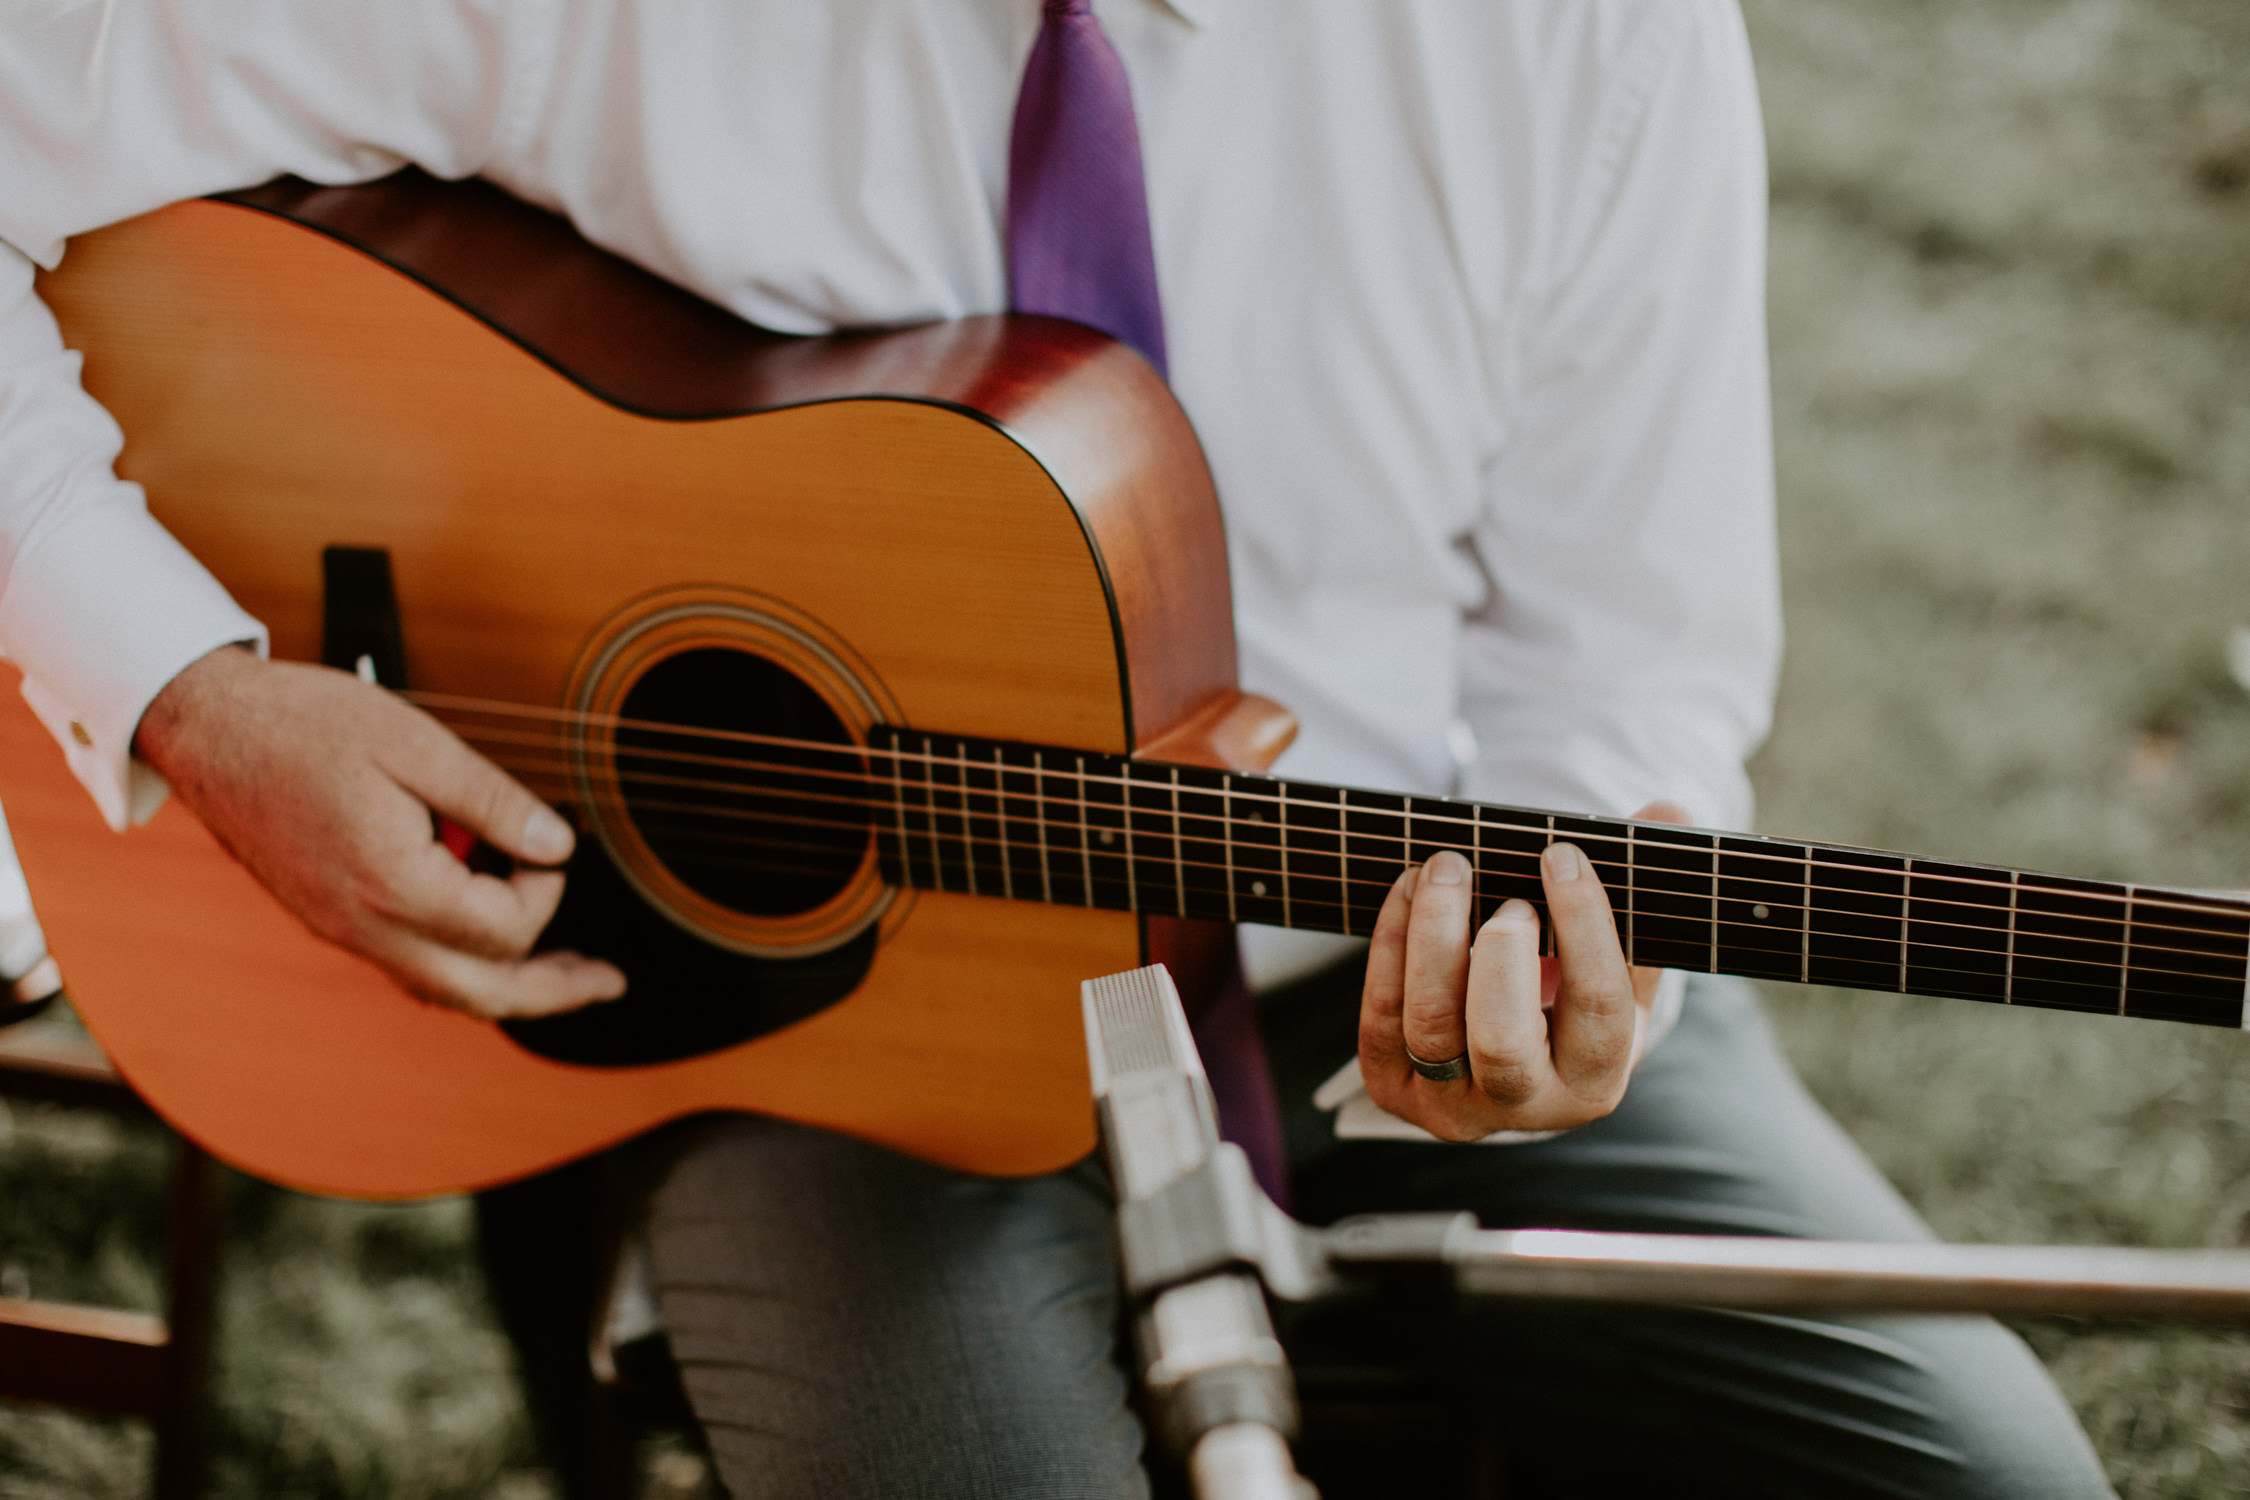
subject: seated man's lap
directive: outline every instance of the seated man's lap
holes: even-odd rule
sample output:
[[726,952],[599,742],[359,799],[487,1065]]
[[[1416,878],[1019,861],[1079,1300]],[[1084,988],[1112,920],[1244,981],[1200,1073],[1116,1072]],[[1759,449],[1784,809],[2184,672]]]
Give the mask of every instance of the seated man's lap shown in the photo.
[[[2022,1342],[1990,1320],[1969,1318],[1820,1318],[1484,1301],[1461,1304],[1439,1322],[1390,1316],[1380,1306],[1305,1310],[1287,1321],[1295,1361],[1417,1370],[1489,1415],[1557,1493],[1630,1493],[1660,1477],[1669,1493],[2063,1497],[2108,1495],[2098,1463],[2052,1383]],[[1749,985],[1729,980],[1693,981],[1679,1025],[1643,1062],[1622,1105],[1611,1117],[1543,1143],[1487,1147],[1335,1140],[1328,1118],[1309,1108],[1309,1092],[1350,1050],[1351,976],[1331,975],[1270,998],[1264,1015],[1292,1148],[1297,1213],[1319,1223],[1354,1213],[1470,1208],[1484,1224],[1907,1241],[1930,1232],[1805,1091],[1777,1051]]]
[[[967,1178],[802,1127],[761,1120],[706,1121],[666,1143],[649,1229],[664,1319],[723,1475],[737,1494],[1107,1495],[1140,1493],[1139,1435],[1125,1402],[1106,1191],[1091,1167],[1016,1183]],[[1834,1320],[1544,1304],[1477,1303],[1433,1321],[1380,1305],[1296,1312],[1284,1319],[1293,1359],[1404,1369],[1451,1389],[1503,1431],[1510,1452],[1562,1494],[1640,1493],[1654,1476],[1672,1493],[2073,1497],[2109,1493],[2092,1454],[2044,1373],[2014,1336],[1980,1318]],[[1651,1053],[1616,1115],[1550,1142],[1507,1148],[1340,1141],[1308,1102],[1312,1086],[1350,1055],[1355,980],[1334,972],[1270,999],[1262,1015],[1286,1112],[1299,1214],[1320,1221],[1358,1212],[1469,1207],[1486,1223],[1906,1239],[1928,1232],[1797,1084],[1777,1054],[1747,987],[1721,981],[1692,987],[1680,1027]]]
[[1092,1164],[1022,1181],[983,1179],[943,1170],[866,1144],[784,1122],[741,1118],[700,1122],[650,1144],[666,1161],[648,1216],[651,1269],[675,1359],[722,1476],[735,1496],[1145,1496],[1139,1428],[1127,1408],[1128,1380],[1115,1354],[1118,1302],[1107,1178]]

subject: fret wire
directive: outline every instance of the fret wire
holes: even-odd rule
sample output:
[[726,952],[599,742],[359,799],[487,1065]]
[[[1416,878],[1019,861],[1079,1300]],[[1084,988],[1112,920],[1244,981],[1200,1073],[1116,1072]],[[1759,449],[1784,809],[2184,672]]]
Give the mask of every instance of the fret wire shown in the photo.
[[1800,925],[1800,983],[1810,985],[1810,955],[1814,907],[1813,898],[1812,865],[1808,858],[1802,870],[1802,919]]
[[[1414,816],[1414,796],[1404,796],[1403,829],[1401,855],[1403,864],[1413,864],[1415,849],[1413,820]],[[1472,931],[1479,925],[1477,908],[1479,899],[1477,881],[1481,861],[1473,860],[1469,880]],[[1472,840],[1476,837],[1476,825],[1472,822]]]
[[1079,838],[1086,907],[1094,907],[1095,888],[1091,871],[1091,824],[1085,813],[1090,805],[1085,798],[1085,758],[1081,755],[1075,759],[1080,786],[1077,804],[1080,808],[1081,824]]
[[1352,936],[1352,915],[1350,894],[1349,793],[1347,789],[1340,789],[1338,800],[1338,870],[1339,912],[1345,935]]
[[1483,820],[1479,818],[1471,821],[1471,834],[1473,855],[1471,880],[1472,898],[1472,909],[1475,909],[1476,880],[1483,868],[1482,840]]
[[1228,916],[1230,922],[1237,921],[1237,877],[1232,832],[1234,824],[1233,793],[1234,773],[1222,773],[1222,826],[1223,830]]
[[1913,859],[1909,858],[1905,862],[1901,883],[1900,944],[1898,987],[1901,992],[1906,992],[1909,964],[1910,936],[1912,926],[1911,909],[1913,900],[1912,893]]
[[1140,910],[1138,867],[1134,851],[1132,784],[1128,768],[1127,774],[1120,781],[1120,815],[1122,824],[1125,880],[1129,911],[1138,914]]
[[934,758],[929,737],[925,736],[922,741],[925,760],[921,784],[926,826],[930,845],[933,874],[933,888],[941,892],[945,890],[942,854],[937,830],[938,822],[935,804],[934,773]]
[[[1559,951],[1556,947],[1552,921],[1541,923],[1543,929],[1540,950],[1542,957],[1556,957]],[[1551,847],[1555,841],[1555,815],[1549,814],[1544,818],[1547,841],[1546,847]],[[1539,877],[1540,871],[1535,869],[1535,878]]]
[[2120,950],[2117,1014],[2126,1016],[2129,999],[2132,957],[2133,918],[2132,912],[2134,885],[2127,884]]
[[1626,921],[1623,944],[1628,962],[1632,962],[1638,940],[1638,905],[1637,862],[1638,846],[1635,831],[1629,824],[1625,841],[1626,865]]
[[1184,843],[1180,807],[1180,775],[1178,766],[1173,766],[1170,775],[1170,796],[1173,831],[1177,915],[1183,919],[1187,918]]
[[979,895],[977,862],[975,858],[973,832],[968,810],[967,763],[965,757],[956,755],[954,768],[956,795],[956,813],[961,835],[963,861],[967,871],[969,894]]
[[1052,874],[1052,853],[1049,841],[1046,814],[1045,776],[1042,751],[1033,751],[1035,825],[1037,836],[1042,902],[1053,905]]
[[1279,810],[1277,821],[1279,878],[1281,887],[1282,927],[1294,927],[1291,901],[1291,888],[1288,834],[1287,783],[1279,783]]
[[2014,1004],[2013,988],[2016,952],[2018,888],[2019,884],[2017,874],[2011,871],[2009,886],[2007,945],[2003,995],[2003,1004]]
[[[913,885],[911,859],[906,827],[902,760],[894,753],[892,760],[892,786],[902,878],[907,885]],[[895,749],[897,741],[895,734],[891,739]]]
[[1720,852],[1718,841],[1713,839],[1711,853],[1711,874],[1709,967],[1712,972],[1718,971],[1719,907]]
[[1000,846],[1000,859],[1003,877],[1003,896],[1012,902],[1015,898],[1011,856],[1009,852],[1013,845],[1008,836],[1008,801],[1001,747],[995,744],[992,751],[995,781],[995,808]]

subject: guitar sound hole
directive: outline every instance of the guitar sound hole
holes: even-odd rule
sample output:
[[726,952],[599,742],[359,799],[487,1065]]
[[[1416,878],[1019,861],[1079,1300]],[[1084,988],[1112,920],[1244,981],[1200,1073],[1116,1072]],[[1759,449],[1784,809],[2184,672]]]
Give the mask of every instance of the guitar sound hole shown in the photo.
[[615,763],[628,817],[650,850],[674,877],[702,897],[735,912],[779,918],[815,909],[843,891],[861,866],[870,838],[871,816],[862,791],[866,767],[840,718],[816,691],[780,665],[746,651],[714,647],[686,651],[660,661],[635,682],[621,704]]

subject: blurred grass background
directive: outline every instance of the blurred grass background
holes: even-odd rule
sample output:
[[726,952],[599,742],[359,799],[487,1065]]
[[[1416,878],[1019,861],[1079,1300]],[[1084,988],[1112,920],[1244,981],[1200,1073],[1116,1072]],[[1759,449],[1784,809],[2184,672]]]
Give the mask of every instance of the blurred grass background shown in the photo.
[[[1765,93],[1774,180],[1772,312],[1790,648],[1776,733],[1756,765],[1767,829],[2101,876],[2213,886],[2250,884],[2250,696],[2227,672],[2228,631],[2250,624],[2250,11],[2244,0],[1745,0]],[[1898,998],[1776,988],[1773,1008],[1810,1083],[1947,1237],[2194,1246],[2250,1243],[2250,1039],[2204,1031]],[[218,1492],[224,1496],[545,1498],[506,1351],[478,1286],[463,1203],[368,1208],[239,1185],[228,1282]],[[0,1291],[154,1310],[164,1147],[152,1129],[20,1105],[0,1117]],[[2130,1500],[2250,1495],[2250,1336],[2044,1324],[2028,1326]],[[145,1481],[146,1437],[131,1425],[0,1406],[0,1500],[133,1496]],[[649,1495],[694,1492],[697,1461],[677,1449],[650,1455]]]
[[[1775,734],[1755,765],[1763,827],[1778,832],[2107,877],[2208,886],[2250,885],[2250,694],[2228,674],[2229,630],[2250,625],[2250,6],[2239,0],[1746,0],[1765,98],[1774,187],[1771,298],[1789,650]],[[1812,1087],[1949,1239],[2228,1247],[2250,1242],[2250,1038],[2185,1028],[1776,986],[1772,998],[1787,1044]],[[2122,1493],[2131,1498],[2250,1495],[2250,1337],[2044,1325],[2025,1328],[2076,1406]]]

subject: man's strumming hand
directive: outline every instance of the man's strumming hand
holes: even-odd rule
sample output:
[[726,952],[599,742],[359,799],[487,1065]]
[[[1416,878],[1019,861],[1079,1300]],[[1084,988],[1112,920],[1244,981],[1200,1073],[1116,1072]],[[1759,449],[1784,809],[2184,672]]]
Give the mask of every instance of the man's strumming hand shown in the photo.
[[[558,904],[574,837],[561,816],[423,712],[383,689],[330,669],[265,660],[231,646],[211,652],[180,673],[150,704],[136,733],[135,750],[278,899],[319,935],[372,960],[424,998],[490,1018],[551,1013],[623,994],[626,979],[614,966],[571,953],[527,954]],[[474,873],[433,837],[433,809],[520,862],[509,878]]]
[[[1468,1142],[1500,1130],[1558,1130],[1587,1123],[1608,1114],[1623,1099],[1661,971],[1626,964],[1606,894],[1590,863],[1575,846],[1558,842],[1542,858],[1541,877],[1555,931],[1556,957],[1542,959],[1539,916],[1530,903],[1511,899],[1472,935],[1473,885],[1468,860],[1450,850],[1402,873],[1386,899],[1373,936],[1360,1016],[1359,1055],[1364,1086],[1375,1105],[1443,1139]],[[1408,1052],[1433,1063],[1468,1054],[1470,1076],[1443,1083],[1422,1076],[1410,1066]],[[1684,810],[1660,801],[1636,814],[1642,820],[1686,823]]]

